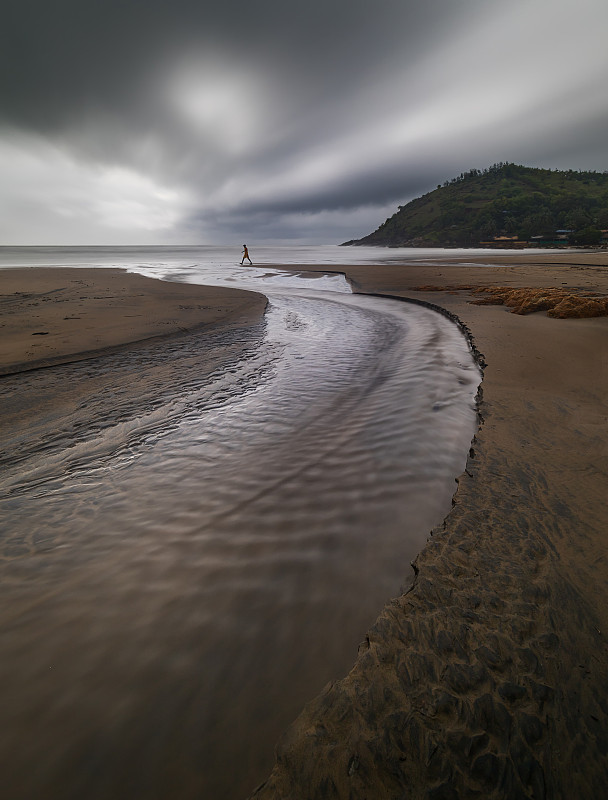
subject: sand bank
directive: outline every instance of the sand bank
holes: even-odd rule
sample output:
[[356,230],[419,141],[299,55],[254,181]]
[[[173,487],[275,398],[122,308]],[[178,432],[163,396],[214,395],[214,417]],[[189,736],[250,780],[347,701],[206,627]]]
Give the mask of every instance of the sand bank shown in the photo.
[[357,291],[377,292],[435,303],[457,315],[470,331],[486,363],[479,406],[481,424],[449,516],[434,533],[415,564],[417,578],[411,590],[387,605],[362,643],[353,670],[312,701],[278,743],[276,769],[254,795],[257,800],[272,798],[544,798],[603,797],[608,785],[608,491],[607,407],[608,385],[608,318],[552,319],[542,312],[520,317],[504,306],[472,305],[471,291],[416,291],[415,287],[468,286],[557,287],[608,295],[608,254],[567,253],[508,256],[474,259],[463,265],[451,260],[418,266],[356,266],[343,269]]
[[143,340],[176,333],[202,326],[229,325],[246,325],[259,320],[266,306],[266,299],[262,294],[220,287],[207,287],[160,281],[114,269],[28,268],[0,270],[0,375],[80,359],[90,355]]

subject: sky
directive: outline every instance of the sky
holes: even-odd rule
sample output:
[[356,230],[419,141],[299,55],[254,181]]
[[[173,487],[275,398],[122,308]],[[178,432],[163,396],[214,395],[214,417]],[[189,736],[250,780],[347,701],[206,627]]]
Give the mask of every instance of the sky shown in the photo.
[[336,243],[368,234],[405,203],[466,170],[504,161],[546,168],[608,170],[608,3],[603,0],[244,0],[5,0],[0,38],[0,245],[132,244]]

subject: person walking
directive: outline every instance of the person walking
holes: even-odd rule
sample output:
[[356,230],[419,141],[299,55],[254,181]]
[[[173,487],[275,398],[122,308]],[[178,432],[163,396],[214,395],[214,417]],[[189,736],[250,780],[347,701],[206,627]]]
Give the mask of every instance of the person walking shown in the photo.
[[243,253],[243,257],[241,262],[241,266],[244,262],[245,258],[247,258],[251,266],[252,262],[249,256],[248,249],[246,244],[244,244],[243,247],[244,248]]

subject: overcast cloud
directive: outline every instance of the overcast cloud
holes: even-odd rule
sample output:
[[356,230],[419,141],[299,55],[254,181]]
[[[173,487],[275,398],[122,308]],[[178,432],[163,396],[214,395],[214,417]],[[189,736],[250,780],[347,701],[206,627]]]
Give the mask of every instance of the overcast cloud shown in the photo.
[[274,0],[5,0],[0,46],[0,244],[101,244],[273,242],[287,239],[323,243],[364,236],[407,201],[464,170],[503,161],[563,169],[608,169],[608,5],[605,0],[313,0],[304,3]]

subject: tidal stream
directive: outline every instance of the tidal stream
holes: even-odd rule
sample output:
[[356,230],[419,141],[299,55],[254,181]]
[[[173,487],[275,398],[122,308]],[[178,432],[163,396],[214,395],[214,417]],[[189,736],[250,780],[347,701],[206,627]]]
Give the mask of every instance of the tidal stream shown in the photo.
[[474,395],[481,377],[458,327],[431,310],[402,302],[316,289],[315,281],[302,277],[297,288],[265,288],[262,276],[254,288],[269,293],[269,310],[257,329],[189,334],[77,363],[7,377],[0,380],[0,407],[4,416],[0,492],[3,537],[0,683],[3,729],[0,741],[3,793],[12,800],[135,800],[243,800],[271,770],[275,740],[328,681],[342,678],[355,660],[358,645],[386,601],[404,589],[413,577],[410,563],[448,511],[475,429]]

